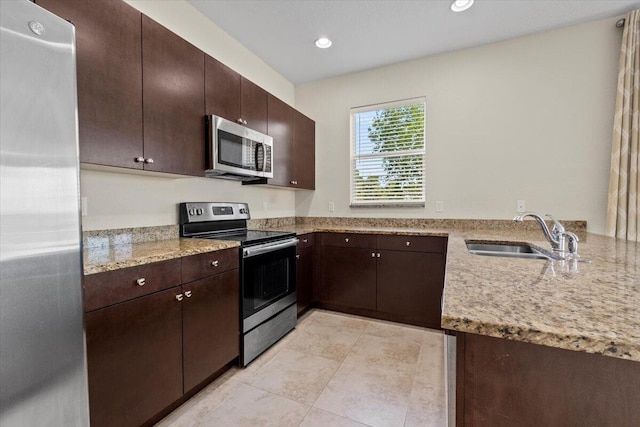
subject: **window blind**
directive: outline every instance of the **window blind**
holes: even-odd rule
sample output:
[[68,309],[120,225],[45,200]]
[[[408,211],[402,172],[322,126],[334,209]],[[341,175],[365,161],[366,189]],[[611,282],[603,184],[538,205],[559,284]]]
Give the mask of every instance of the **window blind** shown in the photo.
[[425,199],[425,98],[416,99],[351,109],[351,206],[381,206],[424,205]]

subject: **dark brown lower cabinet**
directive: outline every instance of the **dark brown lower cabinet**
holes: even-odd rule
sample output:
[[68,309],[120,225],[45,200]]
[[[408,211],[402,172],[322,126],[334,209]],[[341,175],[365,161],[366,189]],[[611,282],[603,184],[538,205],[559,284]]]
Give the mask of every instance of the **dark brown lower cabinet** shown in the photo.
[[89,384],[90,420],[92,427],[109,426],[136,426],[140,425],[182,396],[183,391],[182,376],[182,305],[175,297],[180,293],[180,286],[91,312],[86,314],[87,359]]
[[577,427],[628,427],[637,426],[640,419],[640,363],[622,359],[473,334],[457,333],[456,422],[457,427],[475,426],[506,427],[518,426]]
[[296,274],[297,298],[297,313],[300,314],[312,305],[313,301],[313,282],[314,276],[313,271],[314,263],[313,256],[314,256],[312,247],[297,249],[296,259],[297,257]]
[[329,246],[322,246],[320,250],[321,264],[319,295],[320,302],[355,308],[376,310],[376,266],[375,249],[369,248]]
[[184,363],[184,391],[187,392],[239,356],[239,275],[237,269],[189,283],[183,285],[183,341]]
[[443,291],[445,260],[444,254],[399,251],[378,250],[380,255],[377,259],[377,310],[381,312],[399,316],[399,320],[439,330],[441,321],[441,300]]
[[432,328],[440,330],[441,318],[441,304],[444,282],[447,238],[440,236],[382,235],[347,233],[318,233],[316,238],[318,242],[318,261],[315,294],[318,305],[322,308]]

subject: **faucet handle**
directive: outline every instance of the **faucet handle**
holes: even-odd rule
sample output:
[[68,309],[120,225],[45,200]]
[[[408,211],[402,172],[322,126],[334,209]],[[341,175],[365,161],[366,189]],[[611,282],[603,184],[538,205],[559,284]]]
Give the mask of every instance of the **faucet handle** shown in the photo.
[[566,232],[566,231],[562,234],[567,238],[568,242],[567,244],[568,248],[568,252],[572,255],[577,255],[578,249],[578,245],[579,239],[577,235],[571,232]]
[[564,226],[550,214],[546,214],[545,216],[551,219],[554,223],[554,225],[552,231],[552,235],[556,240],[559,237],[566,231]]

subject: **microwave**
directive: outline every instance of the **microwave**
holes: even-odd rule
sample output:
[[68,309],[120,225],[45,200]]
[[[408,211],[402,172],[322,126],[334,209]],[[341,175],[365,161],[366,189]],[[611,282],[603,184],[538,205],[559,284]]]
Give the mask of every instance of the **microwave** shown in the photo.
[[248,128],[239,124],[214,115],[206,115],[205,119],[207,132],[206,141],[207,162],[205,174],[207,177],[228,179],[245,181],[262,180],[273,177],[273,138],[267,135]]

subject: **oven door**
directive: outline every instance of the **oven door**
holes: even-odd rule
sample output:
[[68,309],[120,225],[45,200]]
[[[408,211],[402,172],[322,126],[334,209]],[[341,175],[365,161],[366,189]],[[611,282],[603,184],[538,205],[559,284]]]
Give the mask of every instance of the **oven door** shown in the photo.
[[284,240],[242,248],[242,300],[243,332],[247,332],[273,316],[289,306],[296,303],[296,265],[295,258],[298,239],[292,238]]

